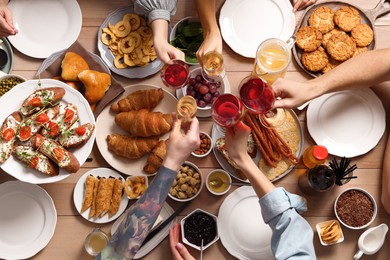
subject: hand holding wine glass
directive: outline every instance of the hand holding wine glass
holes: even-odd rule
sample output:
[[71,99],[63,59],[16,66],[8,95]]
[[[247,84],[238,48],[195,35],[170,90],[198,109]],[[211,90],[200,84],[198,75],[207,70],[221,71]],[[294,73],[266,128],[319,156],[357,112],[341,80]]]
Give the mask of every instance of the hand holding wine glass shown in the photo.
[[172,89],[176,89],[181,88],[188,82],[189,76],[189,66],[185,62],[181,60],[174,59],[169,61],[162,67],[160,75],[163,83],[168,87]]
[[218,82],[222,80],[225,76],[225,69],[224,62],[222,54],[216,51],[210,51],[206,53],[205,53],[202,58],[202,74],[205,79],[212,82]]

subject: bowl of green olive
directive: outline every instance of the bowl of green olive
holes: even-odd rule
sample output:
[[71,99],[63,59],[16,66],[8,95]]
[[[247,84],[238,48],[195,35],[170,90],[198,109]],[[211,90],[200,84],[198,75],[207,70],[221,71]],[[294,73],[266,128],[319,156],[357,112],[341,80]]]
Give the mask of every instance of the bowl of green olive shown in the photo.
[[10,90],[15,86],[18,84],[23,82],[27,80],[23,77],[15,74],[7,74],[5,75],[0,77],[0,97]]

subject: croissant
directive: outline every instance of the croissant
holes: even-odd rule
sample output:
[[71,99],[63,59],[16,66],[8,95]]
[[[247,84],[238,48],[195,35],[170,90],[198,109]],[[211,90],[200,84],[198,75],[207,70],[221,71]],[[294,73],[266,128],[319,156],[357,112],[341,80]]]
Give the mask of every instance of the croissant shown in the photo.
[[85,70],[78,74],[78,79],[83,83],[85,90],[84,96],[90,105],[95,105],[98,101],[102,99],[111,84],[111,76],[108,74],[103,72],[99,72],[94,70]]
[[136,159],[140,158],[152,150],[158,143],[159,138],[158,136],[145,138],[141,137],[135,137],[124,135],[116,134],[112,134],[107,136],[108,145],[108,149],[113,152],[118,156],[125,157],[131,159]]
[[138,110],[140,111],[135,111],[121,112],[115,116],[115,121],[117,125],[134,136],[146,137],[153,136],[159,136],[166,133],[170,131],[172,124],[172,117],[168,114],[164,114],[160,112],[151,112],[145,109]]
[[157,145],[151,152],[143,169],[146,173],[152,174],[156,172],[160,167],[165,158],[166,154],[166,142],[165,140],[161,140]]
[[66,53],[63,60],[62,59],[61,67],[62,69],[61,78],[65,80],[66,81],[78,81],[78,74],[84,70],[88,70],[90,68],[89,67],[87,63],[83,58],[83,57],[76,53],[72,52],[66,52]]
[[124,112],[134,110],[139,110],[144,108],[150,110],[151,110],[157,106],[163,98],[164,96],[163,90],[160,88],[158,89],[153,89],[139,90],[134,92],[130,94],[126,97],[111,105],[111,110],[115,113]]

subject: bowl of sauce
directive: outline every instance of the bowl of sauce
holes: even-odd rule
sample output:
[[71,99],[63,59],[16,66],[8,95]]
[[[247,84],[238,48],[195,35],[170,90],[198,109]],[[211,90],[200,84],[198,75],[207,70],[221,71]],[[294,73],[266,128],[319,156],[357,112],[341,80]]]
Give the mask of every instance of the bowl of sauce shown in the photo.
[[196,249],[201,250],[201,244],[203,238],[203,250],[205,250],[219,239],[217,224],[217,217],[214,215],[203,210],[198,208],[181,220],[181,227],[182,239],[184,243]]
[[208,174],[206,181],[206,186],[210,193],[211,193],[215,195],[222,195],[226,193],[230,190],[232,180],[228,172],[225,171],[221,169],[217,169],[212,171]]

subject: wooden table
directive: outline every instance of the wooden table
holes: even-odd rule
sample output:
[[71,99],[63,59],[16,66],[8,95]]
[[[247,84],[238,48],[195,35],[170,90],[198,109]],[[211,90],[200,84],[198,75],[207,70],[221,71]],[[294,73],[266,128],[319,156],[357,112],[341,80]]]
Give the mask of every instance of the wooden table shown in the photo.
[[[46,190],[54,200],[58,216],[56,229],[54,235],[48,245],[33,258],[36,259],[92,259],[85,251],[83,247],[84,237],[99,224],[90,223],[80,216],[75,208],[72,195],[75,184],[84,173],[94,168],[101,167],[110,167],[105,161],[95,145],[90,156],[93,160],[84,164],[78,172],[59,182],[40,186]],[[368,190],[375,198],[378,204],[378,215],[371,227],[383,223],[390,225],[390,216],[384,210],[380,202],[382,161],[388,134],[388,128],[376,147],[371,151],[364,155],[353,158],[353,162],[360,168],[354,172],[358,178],[343,186],[318,196],[306,196],[309,210],[303,215],[315,231],[315,223],[335,218],[333,210],[333,204],[336,197],[342,190],[353,186],[357,186]],[[127,5],[129,0],[104,1],[100,0],[79,0],[83,15],[83,25],[78,40],[85,48],[98,54],[97,45],[97,35],[99,27],[109,13],[120,7]],[[357,241],[362,231],[354,231],[343,228],[345,239],[343,243],[327,247],[321,246],[316,231],[314,235],[314,245],[318,259],[351,259],[357,250]],[[223,54],[226,61],[227,76],[232,87],[232,92],[237,94],[237,86],[241,79],[251,71],[253,64],[253,59],[245,58],[235,53],[228,45],[224,44]],[[201,193],[181,214],[180,219],[187,214],[195,209],[200,208],[214,214],[218,214],[219,207],[227,195],[218,197],[211,195],[205,187]],[[32,79],[43,60],[28,57],[14,49],[14,64],[13,73],[19,74],[27,78]],[[386,16],[377,20],[376,31],[378,37],[375,48],[383,48],[390,47],[390,18]],[[302,194],[297,185],[297,176],[306,170],[300,163],[290,174],[275,183],[276,186],[282,186],[292,193]],[[179,0],[176,15],[172,17],[172,25],[182,18],[187,16],[196,15],[196,10],[192,0]],[[234,259],[224,247],[220,240],[204,252],[204,259]],[[207,157],[199,159],[192,157],[188,159],[199,166],[204,177],[212,170],[220,167],[213,154]],[[141,83],[147,83],[162,86],[160,78],[157,74],[143,79],[128,79],[114,74],[113,76],[126,86]],[[170,255],[169,241],[167,237],[162,243],[148,254],[144,259],[162,259]],[[390,82],[373,87],[375,91],[384,102],[386,111],[390,112]],[[310,78],[298,66],[294,60],[289,66],[286,78],[299,81],[304,81]],[[315,143],[306,129],[305,111],[296,111],[304,131],[304,148]],[[364,256],[364,259],[387,259],[390,254],[390,247],[383,247],[375,256]],[[364,10],[374,8],[376,1],[348,0]],[[201,130],[210,132],[212,125],[211,118],[201,119]],[[0,184],[15,179],[0,169]],[[168,198],[167,202],[176,209],[180,204]],[[103,230],[109,231],[112,223],[102,225]],[[194,256],[199,257],[199,251],[189,249]],[[217,1],[219,11],[224,1]],[[296,16],[298,21],[303,12],[298,12]],[[390,123],[388,115],[386,123]],[[234,186],[230,192],[235,191]]]

